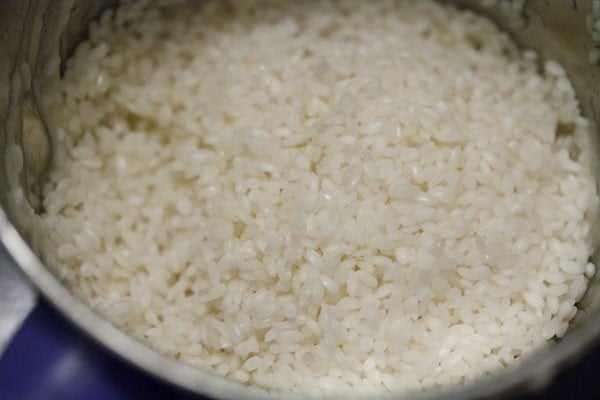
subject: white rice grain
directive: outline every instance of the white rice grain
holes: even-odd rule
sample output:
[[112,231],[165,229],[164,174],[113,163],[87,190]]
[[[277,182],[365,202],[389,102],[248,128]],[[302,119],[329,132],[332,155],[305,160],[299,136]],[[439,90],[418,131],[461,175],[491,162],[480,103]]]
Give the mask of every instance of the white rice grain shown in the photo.
[[[571,84],[559,63],[548,61],[540,74],[535,53],[518,49],[493,23],[466,11],[428,1],[367,1],[273,2],[208,2],[129,2],[103,16],[70,59],[54,102],[54,163],[44,190],[44,219],[53,242],[47,257],[67,285],[119,326],[159,351],[234,380],[278,392],[339,396],[423,390],[433,386],[461,383],[497,372],[550,339],[564,334],[596,266],[588,261],[593,249],[590,227],[595,220],[598,198],[590,164],[589,123],[581,117]],[[525,3],[511,0],[506,7],[519,14]],[[23,162],[20,151],[6,158],[18,166]]]

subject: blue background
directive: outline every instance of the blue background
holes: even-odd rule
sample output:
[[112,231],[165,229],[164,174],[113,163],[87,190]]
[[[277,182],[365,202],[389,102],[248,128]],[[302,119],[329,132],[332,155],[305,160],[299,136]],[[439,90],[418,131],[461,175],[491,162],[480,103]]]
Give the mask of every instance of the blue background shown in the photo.
[[[99,346],[82,335],[46,303],[42,300],[26,321],[9,346],[0,361],[0,400],[84,400],[109,399],[113,400],[148,399],[202,399],[171,387],[152,379],[106,352]],[[580,362],[564,371],[547,389],[540,393],[520,396],[517,400],[563,399],[594,400],[600,399],[600,345],[587,354]]]

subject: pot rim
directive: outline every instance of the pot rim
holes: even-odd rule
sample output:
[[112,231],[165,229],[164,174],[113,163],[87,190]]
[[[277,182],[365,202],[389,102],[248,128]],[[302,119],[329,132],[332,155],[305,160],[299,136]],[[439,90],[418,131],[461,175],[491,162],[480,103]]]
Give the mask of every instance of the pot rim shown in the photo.
[[[223,378],[163,355],[140,342],[115,326],[67,289],[51,271],[41,261],[8,219],[4,209],[0,209],[0,241],[13,259],[13,263],[18,266],[46,299],[80,330],[117,356],[134,366],[162,381],[197,394],[220,398],[266,399],[272,397],[265,390],[246,386],[236,382]],[[539,349],[519,362],[494,376],[476,380],[469,385],[446,387],[440,391],[435,390],[406,395],[411,398],[418,397],[434,400],[459,400],[520,393],[526,390],[535,390],[550,382],[556,373],[567,364],[576,361],[586,348],[596,342],[600,336],[600,311],[596,311],[573,331],[568,331],[563,338]],[[382,396],[401,398],[401,394],[397,395],[386,393]]]

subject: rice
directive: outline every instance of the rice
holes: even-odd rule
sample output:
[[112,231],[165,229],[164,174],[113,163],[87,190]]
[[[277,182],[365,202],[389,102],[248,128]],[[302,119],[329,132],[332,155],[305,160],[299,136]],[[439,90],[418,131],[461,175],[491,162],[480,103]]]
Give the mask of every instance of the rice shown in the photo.
[[504,370],[519,357],[564,334],[595,267],[588,260],[593,248],[590,226],[599,203],[590,165],[589,122],[582,117],[570,82],[559,63],[547,60],[539,71],[536,53],[521,50],[489,21],[470,12],[428,1],[217,2],[137,2],[108,11],[90,27],[89,40],[78,46],[50,103],[55,111],[54,160],[43,194],[44,220],[52,235],[44,256],[68,286],[118,326],[160,352],[230,379],[282,393],[297,392],[307,395],[370,395],[385,392],[409,392],[465,382]]

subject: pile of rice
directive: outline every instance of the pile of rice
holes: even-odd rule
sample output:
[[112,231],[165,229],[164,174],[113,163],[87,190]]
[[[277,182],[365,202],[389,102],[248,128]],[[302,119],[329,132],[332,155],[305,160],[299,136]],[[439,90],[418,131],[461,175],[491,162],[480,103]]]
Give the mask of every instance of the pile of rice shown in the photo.
[[133,3],[105,13],[69,61],[55,98],[54,163],[44,190],[44,219],[52,233],[53,245],[45,255],[67,285],[124,330],[163,353],[231,379],[277,391],[298,391],[306,395],[411,391],[464,382],[502,370],[519,357],[564,334],[593,271],[590,225],[599,203],[592,173],[588,122],[581,115],[571,84],[559,64],[548,60],[539,71],[536,53],[520,50],[489,21],[470,12],[428,1],[358,1]]

